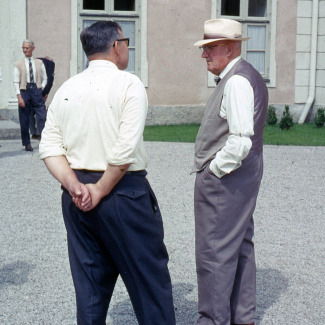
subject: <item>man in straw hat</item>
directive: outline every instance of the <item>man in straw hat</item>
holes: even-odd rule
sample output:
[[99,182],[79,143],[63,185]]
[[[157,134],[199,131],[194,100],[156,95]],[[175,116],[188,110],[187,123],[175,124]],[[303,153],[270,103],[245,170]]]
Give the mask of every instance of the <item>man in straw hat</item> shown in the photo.
[[217,76],[216,81],[217,85],[206,106],[204,115],[195,144],[195,161],[193,170],[196,174],[194,201],[195,213],[196,259],[198,286],[198,306],[200,316],[196,324],[205,325],[254,324],[256,284],[256,271],[253,238],[254,230],[253,215],[263,171],[263,134],[268,102],[268,92],[264,81],[259,72],[251,65],[241,58],[241,42],[250,39],[242,37],[242,28],[240,23],[230,19],[215,19],[204,22],[204,39],[194,44],[202,49],[202,58],[206,59],[208,70]]

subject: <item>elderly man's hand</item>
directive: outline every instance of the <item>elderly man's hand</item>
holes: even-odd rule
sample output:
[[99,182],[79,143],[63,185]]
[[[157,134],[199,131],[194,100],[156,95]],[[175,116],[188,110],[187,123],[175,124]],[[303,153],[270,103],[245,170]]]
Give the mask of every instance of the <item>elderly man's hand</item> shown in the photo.
[[25,104],[24,100],[20,94],[17,96],[18,100],[18,105],[22,108],[26,107],[25,106]]

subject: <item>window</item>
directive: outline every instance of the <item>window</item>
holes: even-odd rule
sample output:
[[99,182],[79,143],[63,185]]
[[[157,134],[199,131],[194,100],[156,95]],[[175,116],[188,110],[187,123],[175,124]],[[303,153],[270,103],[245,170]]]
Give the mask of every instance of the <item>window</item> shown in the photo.
[[249,37],[252,37],[247,42],[243,42],[243,57],[257,69],[265,79],[268,79],[268,74],[269,66],[267,62],[267,54],[269,51],[269,34],[270,20],[268,8],[268,0],[221,0],[219,9],[220,17],[233,19],[243,23],[243,33]]
[[[78,0],[78,30],[80,35],[81,30],[82,30],[98,20],[110,20],[115,21],[121,25],[124,36],[130,38],[129,51],[129,64],[126,70],[137,75],[141,78],[145,85],[147,85],[147,69],[146,42],[147,38],[146,33],[146,8],[147,1],[141,0]],[[80,42],[77,43],[78,48],[77,52],[78,58],[78,63],[77,72],[79,72],[86,68],[87,64],[87,59],[82,49]],[[79,41],[79,34],[77,36]]]
[[[242,43],[242,54],[243,58],[253,65],[261,74],[270,87],[274,85],[275,75],[275,25],[276,1],[272,0],[212,0],[212,19],[217,18],[226,18],[236,20],[242,23],[243,27],[243,37],[252,37],[247,41]],[[209,76],[209,86],[213,86],[212,78]]]

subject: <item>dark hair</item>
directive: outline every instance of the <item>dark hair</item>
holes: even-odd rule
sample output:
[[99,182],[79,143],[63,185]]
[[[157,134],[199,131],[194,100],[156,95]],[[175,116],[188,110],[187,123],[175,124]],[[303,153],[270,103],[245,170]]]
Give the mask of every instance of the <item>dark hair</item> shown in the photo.
[[120,36],[118,31],[122,31],[121,27],[118,23],[111,21],[97,21],[97,22],[86,28],[81,32],[80,37],[83,49],[87,57],[93,54],[107,52],[113,44]]

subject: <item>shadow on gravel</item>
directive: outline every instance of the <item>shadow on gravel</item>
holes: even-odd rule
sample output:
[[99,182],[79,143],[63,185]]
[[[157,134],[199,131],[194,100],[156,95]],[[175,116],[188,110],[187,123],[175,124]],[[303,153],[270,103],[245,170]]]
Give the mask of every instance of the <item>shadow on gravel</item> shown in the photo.
[[264,315],[269,308],[278,301],[282,294],[287,290],[289,281],[288,282],[288,278],[284,277],[278,270],[274,269],[257,269],[257,314],[256,325],[262,324],[262,322]]
[[[288,279],[281,274],[282,273],[275,269],[257,269],[257,306],[256,325],[261,325],[264,315],[269,308],[278,301],[281,296],[288,288]],[[187,295],[191,294],[194,289],[194,285],[187,283],[177,283],[173,285],[173,291],[176,320],[177,325],[184,325],[195,324],[198,316],[197,311],[197,302],[192,300],[187,300]],[[128,299],[116,305],[110,310],[109,314],[112,320],[109,324],[115,325],[128,324],[137,324],[137,322],[130,299]]]
[[[197,312],[197,305],[196,301],[187,300],[186,296],[190,294],[194,290],[194,285],[187,283],[178,283],[173,285],[173,291],[176,320],[177,325],[185,325],[194,324],[198,317]],[[132,305],[129,299],[128,299],[116,305],[110,310],[109,314],[112,320],[113,321],[108,323],[114,325],[129,324],[137,324],[137,322],[133,309]]]
[[20,285],[26,283],[28,280],[28,276],[33,268],[34,268],[34,265],[25,262],[17,261],[18,262],[11,263],[4,266],[0,268],[0,290],[5,287],[7,286],[14,285]]

